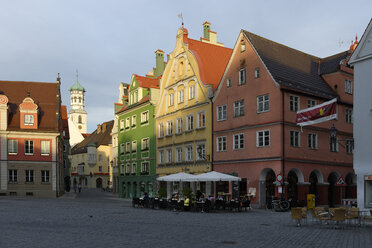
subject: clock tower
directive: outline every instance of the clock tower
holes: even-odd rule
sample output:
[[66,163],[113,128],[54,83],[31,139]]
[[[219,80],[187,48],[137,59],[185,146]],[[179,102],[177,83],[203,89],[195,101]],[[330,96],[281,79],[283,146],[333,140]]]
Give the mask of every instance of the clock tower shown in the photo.
[[71,107],[69,113],[69,120],[74,124],[81,134],[87,133],[87,113],[85,110],[85,97],[84,99],[85,90],[83,86],[81,86],[78,80],[78,73],[76,76],[76,81],[74,85],[69,89],[70,93],[70,105]]

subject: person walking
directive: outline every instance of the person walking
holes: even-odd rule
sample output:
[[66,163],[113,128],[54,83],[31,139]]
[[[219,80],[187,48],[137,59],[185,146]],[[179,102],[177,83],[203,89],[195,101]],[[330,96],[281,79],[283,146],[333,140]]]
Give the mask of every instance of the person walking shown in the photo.
[[81,184],[79,182],[78,187],[78,192],[81,193]]

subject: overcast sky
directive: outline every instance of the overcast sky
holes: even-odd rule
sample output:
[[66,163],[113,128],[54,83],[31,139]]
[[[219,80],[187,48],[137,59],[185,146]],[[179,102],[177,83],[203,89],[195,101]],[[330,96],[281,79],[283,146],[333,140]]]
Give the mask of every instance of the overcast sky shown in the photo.
[[155,50],[161,49],[170,54],[175,45],[177,29],[182,25],[177,14],[182,13],[185,25],[191,38],[198,39],[202,36],[202,23],[207,20],[212,24],[211,29],[217,32],[218,41],[232,48],[241,29],[246,30],[277,42],[316,56],[325,57],[348,49],[356,34],[360,38],[372,16],[372,0],[327,1],[323,0],[301,1],[270,0],[260,1],[209,1],[205,0],[191,1],[149,1],[139,0],[135,1],[113,0],[0,0],[0,80],[9,80],[54,82],[59,71],[62,79],[62,92],[63,104],[69,106],[69,89],[76,81],[75,70],[79,70],[79,82],[86,88],[86,109],[88,113],[88,132],[94,131],[97,124],[114,119],[113,103],[118,100],[118,87],[120,82],[129,82],[133,73],[144,75],[155,66]]

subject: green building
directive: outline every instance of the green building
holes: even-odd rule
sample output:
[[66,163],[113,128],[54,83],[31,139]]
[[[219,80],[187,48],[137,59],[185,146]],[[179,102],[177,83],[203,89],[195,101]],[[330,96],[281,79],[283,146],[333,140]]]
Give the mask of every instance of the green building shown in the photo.
[[118,160],[119,170],[118,183],[120,196],[126,198],[141,197],[146,191],[150,197],[154,195],[156,191],[156,150],[155,122],[154,118],[155,112],[155,106],[159,98],[159,88],[160,76],[164,69],[164,51],[156,50],[156,62],[157,67],[150,73],[144,77],[133,74],[128,91],[128,97],[123,104],[125,105],[115,113],[118,120]]

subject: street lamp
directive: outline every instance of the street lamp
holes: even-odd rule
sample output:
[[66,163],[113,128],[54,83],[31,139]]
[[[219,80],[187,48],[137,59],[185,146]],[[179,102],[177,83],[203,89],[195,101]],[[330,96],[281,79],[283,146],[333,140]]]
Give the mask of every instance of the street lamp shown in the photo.
[[338,131],[336,127],[335,127],[333,123],[332,128],[331,126],[329,133],[330,131],[330,136],[332,141],[335,141],[337,137],[337,133]]

